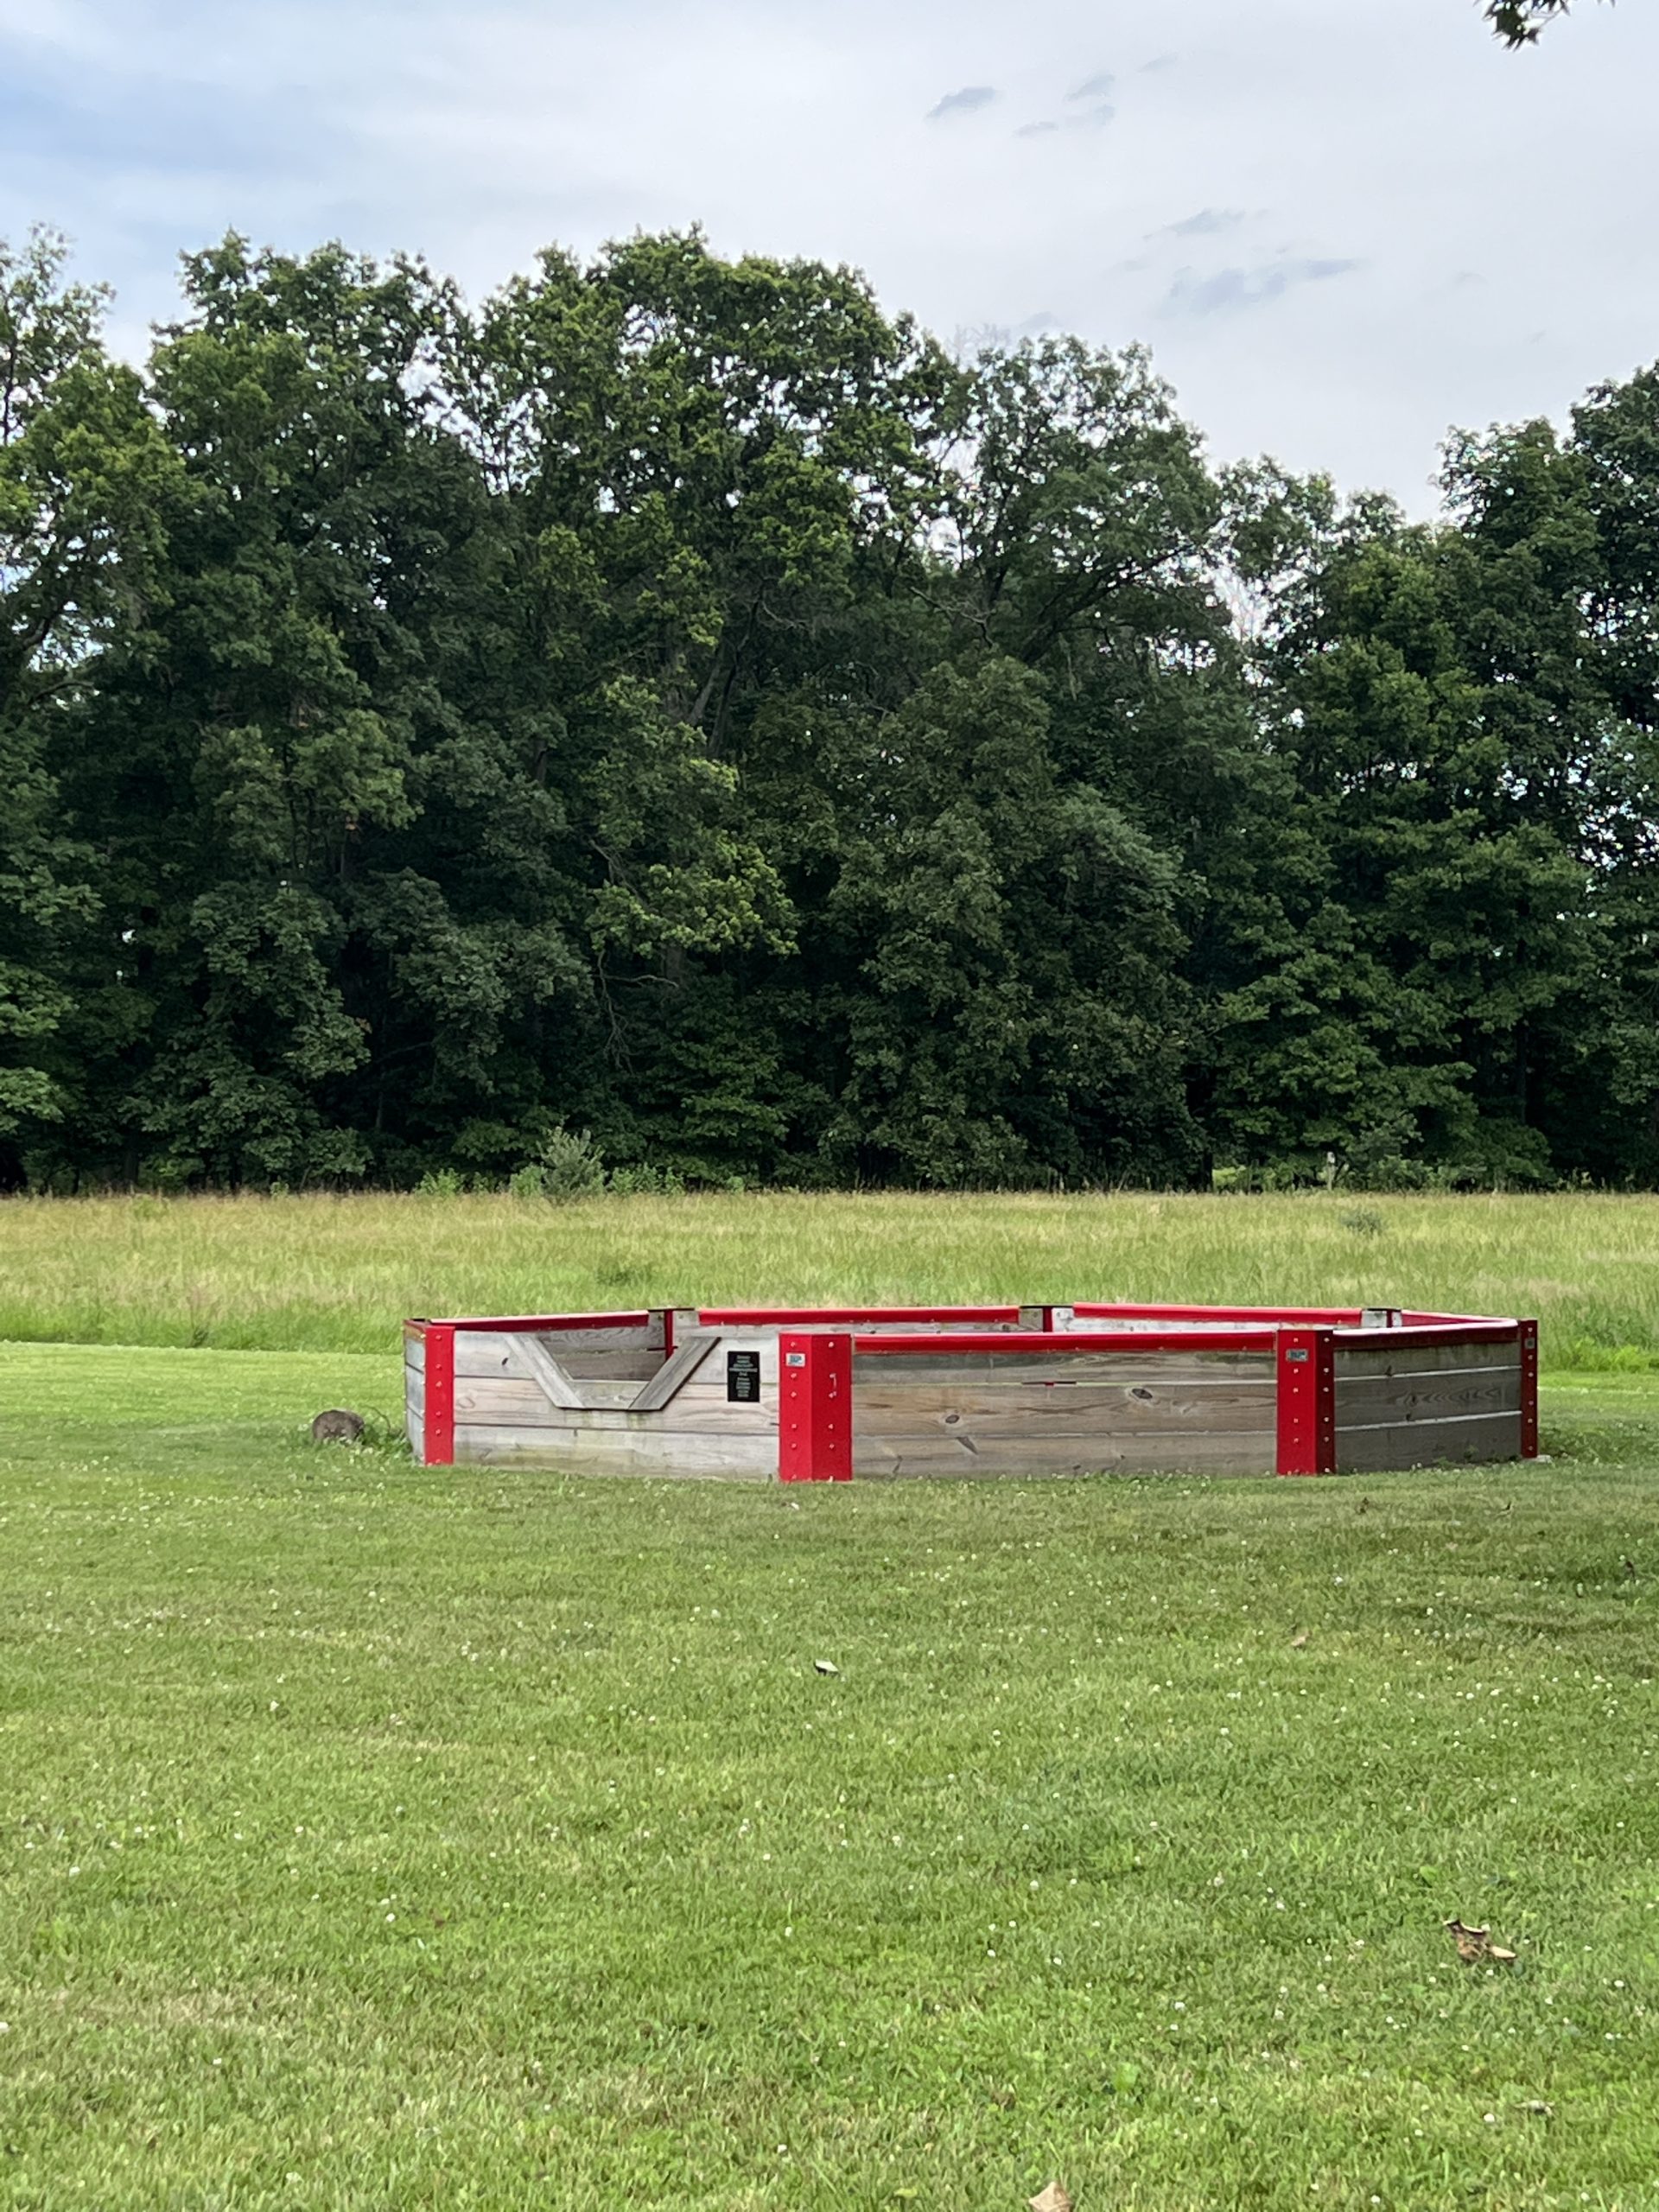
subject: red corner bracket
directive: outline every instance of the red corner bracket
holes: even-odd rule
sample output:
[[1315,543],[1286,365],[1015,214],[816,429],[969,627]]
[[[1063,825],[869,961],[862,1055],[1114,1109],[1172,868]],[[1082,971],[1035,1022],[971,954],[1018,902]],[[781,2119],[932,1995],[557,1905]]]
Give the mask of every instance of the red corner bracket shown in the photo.
[[1539,1452],[1539,1332],[1536,1319],[1522,1319],[1518,1325],[1521,1382],[1521,1456],[1524,1459],[1535,1459]]
[[847,1481],[852,1478],[852,1338],[849,1332],[785,1332],[779,1334],[779,1471],[781,1481]]
[[424,1465],[452,1465],[454,1460],[455,1398],[455,1327],[450,1324],[429,1324],[425,1331],[423,1459]]
[[1333,1333],[1329,1328],[1296,1327],[1278,1331],[1275,1357],[1277,1388],[1277,1471],[1281,1475],[1315,1475],[1333,1472],[1336,1467],[1336,1418]]

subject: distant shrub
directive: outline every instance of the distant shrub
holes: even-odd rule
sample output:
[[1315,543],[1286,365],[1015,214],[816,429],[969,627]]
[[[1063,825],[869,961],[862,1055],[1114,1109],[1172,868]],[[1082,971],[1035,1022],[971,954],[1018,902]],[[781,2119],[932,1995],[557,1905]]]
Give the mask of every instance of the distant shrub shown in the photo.
[[613,1169],[608,1179],[608,1190],[619,1195],[671,1195],[682,1193],[685,1187],[683,1178],[674,1170],[662,1168],[649,1163],[639,1163]]
[[455,1170],[444,1168],[425,1172],[416,1186],[416,1194],[424,1197],[449,1198],[462,1195],[466,1187],[463,1177]]
[[510,1176],[507,1189],[517,1197],[558,1201],[596,1193],[607,1186],[604,1160],[589,1130],[570,1131],[560,1124],[543,1141],[535,1158]]

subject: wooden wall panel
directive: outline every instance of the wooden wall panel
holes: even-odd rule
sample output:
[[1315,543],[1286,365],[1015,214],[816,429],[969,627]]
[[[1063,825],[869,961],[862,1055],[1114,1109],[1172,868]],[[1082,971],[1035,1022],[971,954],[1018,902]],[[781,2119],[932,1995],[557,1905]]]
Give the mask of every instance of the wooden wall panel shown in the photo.
[[1276,1391],[1271,1354],[1207,1354],[1176,1353],[1044,1355],[1001,1359],[992,1354],[891,1358],[868,1355],[855,1361],[854,1462],[856,1474],[1063,1474],[1118,1469],[1271,1472],[1275,1457]]
[[1521,1452],[1522,1382],[1519,1344],[1390,1344],[1385,1332],[1371,1344],[1339,1344],[1335,1350],[1337,1471],[1359,1472],[1442,1463],[1493,1461],[1518,1457]]
[[1522,1447],[1521,1417],[1518,1411],[1480,1414],[1445,1420],[1423,1420],[1338,1429],[1338,1472],[1376,1471],[1456,1462],[1490,1462],[1519,1458]]

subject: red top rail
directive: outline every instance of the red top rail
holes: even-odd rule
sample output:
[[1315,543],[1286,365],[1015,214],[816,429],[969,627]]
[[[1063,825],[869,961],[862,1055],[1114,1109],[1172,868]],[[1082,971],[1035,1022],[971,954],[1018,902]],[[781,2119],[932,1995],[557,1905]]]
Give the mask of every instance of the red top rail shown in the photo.
[[963,1333],[948,1337],[930,1333],[853,1336],[853,1350],[859,1355],[893,1355],[991,1353],[1004,1357],[1116,1351],[1133,1353],[1169,1350],[1192,1351],[1271,1351],[1278,1332],[1269,1325],[1253,1329],[1218,1329],[1200,1333],[1192,1330],[1053,1332],[1030,1331],[991,1334]]
[[1021,1308],[1016,1305],[963,1306],[774,1308],[699,1309],[699,1322],[709,1326],[741,1326],[834,1325],[858,1322],[890,1323],[944,1321],[971,1324],[1018,1323]]
[[[1084,1302],[1073,1304],[1070,1310],[1078,1317],[1256,1323],[1304,1326],[1358,1327],[1367,1308],[1174,1305],[1171,1304],[1111,1304]],[[1440,1325],[1485,1321],[1493,1317],[1404,1311],[1399,1326]]]
[[1519,1337],[1522,1325],[1516,1319],[1441,1319],[1421,1323],[1412,1320],[1401,1326],[1387,1330],[1363,1328],[1340,1328],[1333,1332],[1347,1345],[1361,1344],[1383,1351],[1397,1345],[1434,1346],[1475,1343],[1515,1343]]
[[459,1330],[534,1332],[587,1330],[595,1328],[646,1327],[652,1316],[642,1311],[595,1314],[564,1314],[547,1317],[511,1318],[483,1317],[422,1319],[406,1322],[406,1327],[420,1329],[438,1325]]

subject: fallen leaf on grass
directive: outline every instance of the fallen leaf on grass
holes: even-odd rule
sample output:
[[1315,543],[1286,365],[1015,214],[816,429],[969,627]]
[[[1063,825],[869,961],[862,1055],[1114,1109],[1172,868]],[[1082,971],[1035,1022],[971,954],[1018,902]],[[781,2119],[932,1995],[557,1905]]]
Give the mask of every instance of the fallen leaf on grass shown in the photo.
[[839,1675],[840,1669],[835,1663],[826,1659],[819,1659],[814,1662],[815,1671],[821,1675],[835,1676]]
[[1065,2187],[1058,2181],[1052,2181],[1037,2195],[1027,2201],[1031,2212],[1072,2212],[1072,2200]]
[[1304,1631],[1292,1637],[1290,1648],[1294,1649],[1300,1649],[1306,1647],[1309,1641],[1309,1632]]
[[1554,2118],[1554,2107],[1545,2100],[1535,2099],[1522,2101],[1516,2108],[1534,2116],[1547,2118]]

